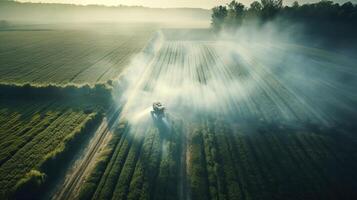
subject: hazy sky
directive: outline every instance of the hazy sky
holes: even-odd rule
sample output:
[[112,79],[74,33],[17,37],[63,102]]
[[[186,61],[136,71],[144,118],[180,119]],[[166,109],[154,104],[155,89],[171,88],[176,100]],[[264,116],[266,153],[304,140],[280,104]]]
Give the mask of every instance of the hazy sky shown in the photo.
[[[35,2],[58,3],[81,4],[87,5],[88,4],[116,5],[139,5],[149,7],[186,7],[207,8],[211,8],[217,5],[221,5],[231,1],[232,0],[18,0],[24,2]],[[243,3],[248,6],[253,0],[237,0]],[[315,2],[320,0],[298,0],[299,3]],[[285,0],[284,3],[289,5],[295,0]],[[344,2],[348,1],[348,0],[333,0],[336,2]],[[355,2],[357,1],[357,0],[349,0]]]

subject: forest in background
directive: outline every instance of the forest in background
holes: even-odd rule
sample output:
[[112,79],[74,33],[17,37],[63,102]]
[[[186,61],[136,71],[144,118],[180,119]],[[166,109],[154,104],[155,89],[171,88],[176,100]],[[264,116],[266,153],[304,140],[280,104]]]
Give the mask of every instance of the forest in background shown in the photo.
[[282,27],[294,24],[301,25],[306,33],[309,35],[320,37],[333,38],[335,42],[340,39],[348,40],[350,39],[354,39],[357,32],[357,5],[350,2],[347,2],[343,4],[336,3],[332,1],[324,0],[316,3],[300,4],[296,1],[290,6],[283,6],[283,0],[264,0],[252,2],[248,8],[241,3],[234,0],[228,4],[215,7],[212,10],[211,26],[217,31],[223,30],[230,31],[235,31],[237,28],[254,23],[258,25],[263,25],[273,21],[281,25]]

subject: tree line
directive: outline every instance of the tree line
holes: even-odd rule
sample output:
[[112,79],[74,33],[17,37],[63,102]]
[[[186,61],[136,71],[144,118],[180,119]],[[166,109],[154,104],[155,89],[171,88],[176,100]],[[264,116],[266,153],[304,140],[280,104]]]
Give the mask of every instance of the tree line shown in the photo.
[[332,1],[325,0],[315,3],[300,5],[296,0],[291,6],[283,6],[283,0],[261,0],[260,2],[256,1],[252,2],[249,7],[244,6],[243,4],[234,0],[226,5],[217,6],[212,9],[211,22],[212,28],[217,31],[224,29],[229,30],[234,30],[243,25],[253,21],[262,24],[277,19],[282,19],[303,24],[310,28],[317,30],[319,33],[323,32],[327,33],[334,30],[330,26],[335,27],[334,32],[344,32],[343,35],[350,34],[352,37],[357,31],[357,5],[350,2],[342,3],[344,4],[335,3]]

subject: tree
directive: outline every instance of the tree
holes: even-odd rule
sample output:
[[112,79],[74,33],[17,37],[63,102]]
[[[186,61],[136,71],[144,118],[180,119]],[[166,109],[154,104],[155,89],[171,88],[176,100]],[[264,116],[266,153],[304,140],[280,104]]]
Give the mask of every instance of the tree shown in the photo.
[[299,5],[298,1],[294,1],[292,5],[292,8],[296,8],[295,9],[299,7]]
[[341,14],[342,19],[350,19],[354,16],[352,15],[353,13],[357,14],[357,10],[356,8],[354,12],[354,6],[351,2],[348,2],[344,3],[341,7],[340,12],[340,16]]
[[245,6],[241,3],[237,2],[234,0],[228,4],[228,9],[236,13],[240,13],[244,11]]
[[256,1],[255,1],[250,4],[250,8],[247,11],[246,17],[250,19],[255,19],[260,16],[261,10],[262,10],[262,6],[260,2]]
[[[350,2],[347,2],[341,5],[328,0],[323,0],[316,3],[304,4],[300,5],[296,0],[291,6],[283,6],[282,0],[261,0],[261,3],[256,1],[250,4],[250,8],[246,9],[243,4],[242,4],[234,0],[225,6],[221,6],[213,8],[212,20],[212,24],[215,29],[221,29],[222,27],[233,30],[242,25],[243,21],[246,24],[253,22],[254,23],[262,24],[273,19],[278,16],[282,19],[288,20],[291,23],[297,23],[304,24],[305,27],[309,27],[307,30],[317,34],[325,35],[329,37],[336,37],[336,32],[342,33],[340,35],[355,37],[357,30],[357,5]],[[337,31],[330,27],[336,27],[340,31]]]
[[211,14],[212,22],[212,26],[216,31],[221,29],[226,17],[227,17],[228,12],[226,6],[217,6],[212,9],[212,16]]
[[234,28],[241,25],[244,17],[245,7],[242,3],[237,2],[234,0],[228,4],[228,13],[227,22],[229,26]]
[[262,4],[260,2],[256,1],[255,1],[251,3],[250,6],[249,10],[250,10],[257,13],[261,11],[262,9]]
[[262,15],[263,19],[270,19],[276,16],[278,12],[282,9],[283,5],[283,0],[261,0],[262,7]]
[[261,0],[261,3],[263,7],[263,9],[266,8],[270,8],[281,9],[283,5],[283,0]]

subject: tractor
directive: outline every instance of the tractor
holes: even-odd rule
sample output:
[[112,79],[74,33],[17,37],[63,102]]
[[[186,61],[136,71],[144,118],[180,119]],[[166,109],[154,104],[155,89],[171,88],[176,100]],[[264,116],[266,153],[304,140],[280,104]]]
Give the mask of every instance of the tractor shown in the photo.
[[157,119],[163,119],[161,118],[165,117],[165,112],[164,114],[165,108],[160,102],[154,102],[153,105],[153,110],[151,112],[152,116],[156,118]]

